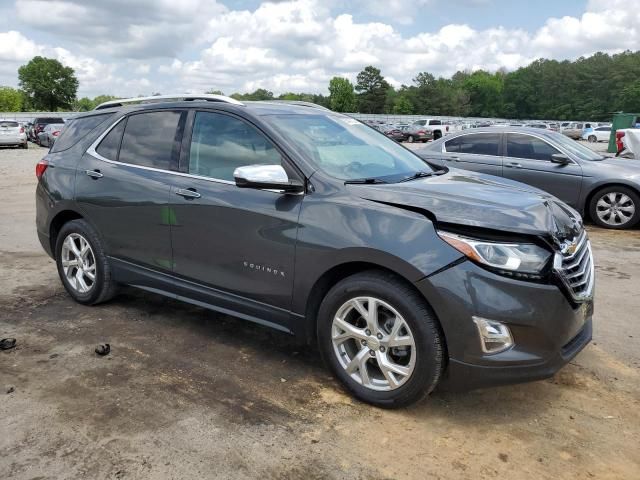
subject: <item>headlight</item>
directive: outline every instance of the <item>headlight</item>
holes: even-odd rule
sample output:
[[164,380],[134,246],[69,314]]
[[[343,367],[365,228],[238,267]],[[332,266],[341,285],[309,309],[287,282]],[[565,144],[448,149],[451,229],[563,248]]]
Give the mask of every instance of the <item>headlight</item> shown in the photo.
[[507,243],[495,242],[471,238],[447,232],[439,231],[439,235],[443,240],[474,261],[505,272],[516,272],[524,275],[513,275],[525,277],[538,275],[543,269],[551,256],[550,252],[534,244],[526,243]]

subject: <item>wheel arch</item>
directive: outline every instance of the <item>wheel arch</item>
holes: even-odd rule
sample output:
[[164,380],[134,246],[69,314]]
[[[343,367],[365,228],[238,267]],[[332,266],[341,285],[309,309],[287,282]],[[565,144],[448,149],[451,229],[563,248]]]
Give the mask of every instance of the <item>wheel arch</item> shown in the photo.
[[314,283],[307,298],[304,319],[305,324],[304,333],[304,341],[309,344],[315,343],[316,339],[317,314],[321,303],[331,288],[337,283],[345,278],[361,272],[374,270],[392,275],[395,279],[411,289],[425,301],[433,313],[439,331],[444,343],[443,348],[446,354],[447,349],[446,344],[446,338],[439,319],[435,311],[427,299],[414,283],[400,273],[386,266],[366,261],[350,261],[335,265],[324,272]]
[[56,255],[55,248],[58,234],[64,225],[70,221],[85,218],[79,212],[70,209],[66,209],[57,213],[52,219],[49,225],[49,240],[52,254],[54,259]]

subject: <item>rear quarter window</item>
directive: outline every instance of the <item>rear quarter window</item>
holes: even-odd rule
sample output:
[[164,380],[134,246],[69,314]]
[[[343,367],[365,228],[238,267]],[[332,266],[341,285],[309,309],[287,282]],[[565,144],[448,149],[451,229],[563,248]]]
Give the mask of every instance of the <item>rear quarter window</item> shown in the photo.
[[89,133],[105,122],[113,116],[113,113],[104,114],[77,118],[71,120],[65,124],[61,134],[52,149],[52,153],[60,152],[68,149],[72,147],[76,144]]

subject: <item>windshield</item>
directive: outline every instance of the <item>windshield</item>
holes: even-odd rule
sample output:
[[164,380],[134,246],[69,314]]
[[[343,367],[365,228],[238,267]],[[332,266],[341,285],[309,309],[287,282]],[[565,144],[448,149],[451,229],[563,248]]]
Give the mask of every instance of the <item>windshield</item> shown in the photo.
[[374,179],[389,182],[397,181],[421,171],[433,171],[422,159],[379,132],[350,117],[322,113],[310,115],[270,115],[264,117],[270,124],[289,140],[322,171],[341,180]]
[[554,134],[552,138],[557,143],[566,150],[577,157],[581,160],[591,161],[604,159],[603,155],[594,151],[572,139],[561,134]]

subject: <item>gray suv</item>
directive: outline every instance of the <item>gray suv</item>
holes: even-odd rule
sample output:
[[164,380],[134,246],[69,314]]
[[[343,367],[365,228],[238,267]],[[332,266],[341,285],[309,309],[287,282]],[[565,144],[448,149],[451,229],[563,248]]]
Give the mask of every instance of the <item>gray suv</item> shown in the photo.
[[116,100],[73,118],[37,169],[37,231],[43,247],[55,260],[63,286],[78,303],[92,305],[111,299],[119,285],[129,285],[274,328],[318,345],[322,357],[337,377],[357,398],[384,407],[400,407],[418,400],[436,387],[458,390],[547,378],[574,357],[591,339],[594,283],[594,266],[590,244],[578,213],[549,194],[516,182],[452,168],[433,169],[420,157],[373,129],[349,117],[313,105],[270,102],[239,102],[221,95]]

